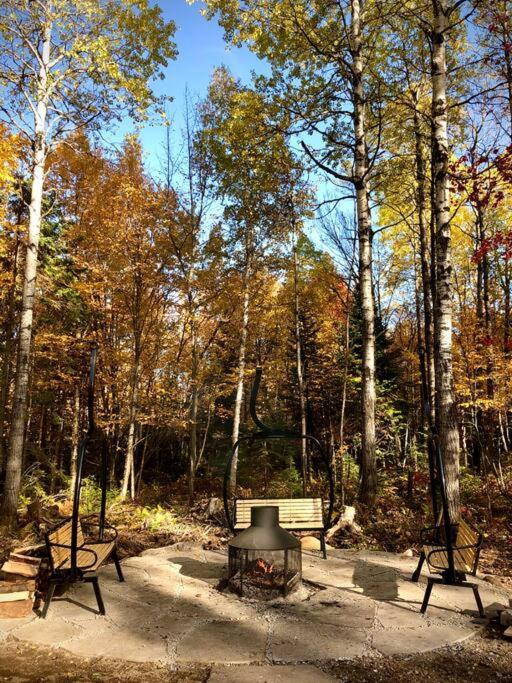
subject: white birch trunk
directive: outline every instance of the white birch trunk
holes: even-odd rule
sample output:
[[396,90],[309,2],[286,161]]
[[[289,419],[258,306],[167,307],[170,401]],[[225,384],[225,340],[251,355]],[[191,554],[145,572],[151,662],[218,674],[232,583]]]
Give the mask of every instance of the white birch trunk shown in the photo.
[[41,214],[45,172],[48,74],[51,50],[52,24],[47,22],[43,32],[40,59],[40,67],[37,82],[37,101],[34,132],[32,182],[26,255],[22,297],[22,306],[18,346],[15,385],[14,391],[3,502],[0,511],[0,519],[3,527],[9,529],[15,525],[18,500],[21,481],[24,443],[24,436],[29,384],[29,372],[33,325],[33,315],[36,292],[36,283],[41,222]]
[[[295,326],[296,358],[300,410],[301,428],[301,434],[305,435],[307,431],[306,416],[306,402],[304,381],[302,352],[301,333],[299,295],[298,270],[297,235],[296,228],[297,226],[293,225],[293,256],[294,278],[294,304]],[[303,496],[306,496],[307,491],[308,471],[307,443],[305,439],[301,439],[301,467]]]
[[122,485],[120,495],[120,500],[125,500],[128,493],[128,488],[131,480],[132,484],[130,490],[132,494],[134,490],[134,483],[133,479],[134,465],[135,437],[135,430],[137,415],[138,389],[139,385],[139,366],[140,362],[138,358],[135,361],[133,370],[129,411],[129,425],[126,456]]
[[434,23],[432,37],[432,109],[433,131],[433,191],[436,240],[436,290],[434,332],[435,337],[436,405],[436,424],[444,465],[450,514],[453,521],[457,521],[459,514],[459,437],[456,420],[453,392],[452,353],[452,278],[450,213],[448,171],[449,153],[447,123],[447,93],[445,32],[447,24],[447,0],[433,0]]
[[73,411],[72,431],[71,444],[70,478],[70,494],[73,498],[76,483],[79,442],[80,412],[80,388],[78,384],[74,388]]
[[377,491],[377,479],[375,449],[375,402],[376,398],[375,377],[375,351],[374,308],[372,266],[372,234],[370,210],[368,196],[368,167],[365,122],[365,106],[363,82],[364,63],[361,18],[362,3],[358,0],[351,0],[352,18],[353,94],[353,113],[355,144],[354,167],[354,181],[356,193],[356,203],[359,249],[359,283],[362,314],[362,442],[360,499],[364,504],[373,505]]
[[[239,437],[245,378],[246,354],[247,341],[249,321],[250,299],[249,284],[249,266],[247,263],[244,275],[243,292],[242,325],[238,358],[237,381],[232,432],[231,439],[233,447]],[[237,479],[238,459],[238,453],[235,453],[232,461],[230,473],[230,488],[232,493],[235,493]]]

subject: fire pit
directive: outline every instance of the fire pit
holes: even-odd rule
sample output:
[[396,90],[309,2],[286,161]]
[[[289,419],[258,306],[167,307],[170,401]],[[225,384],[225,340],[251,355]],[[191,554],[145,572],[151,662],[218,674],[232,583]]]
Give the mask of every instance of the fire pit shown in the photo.
[[229,572],[228,579],[230,587],[240,595],[251,594],[251,596],[271,598],[277,592],[285,596],[300,583],[302,574],[301,545],[299,540],[279,526],[279,508],[275,506],[251,507],[251,525],[232,540],[229,544]]

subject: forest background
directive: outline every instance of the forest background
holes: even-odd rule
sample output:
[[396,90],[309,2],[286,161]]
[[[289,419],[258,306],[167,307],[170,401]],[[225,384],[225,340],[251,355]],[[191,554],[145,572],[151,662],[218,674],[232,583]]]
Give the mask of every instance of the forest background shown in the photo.
[[[200,98],[190,90],[180,97],[180,118],[166,97],[164,74],[172,71],[177,52],[176,26],[156,4],[124,1],[8,1],[0,9],[0,221],[0,479],[3,483],[1,518],[5,531],[37,535],[41,520],[30,517],[35,506],[64,503],[74,484],[79,444],[87,427],[86,383],[90,349],[99,346],[95,412],[109,443],[112,514],[125,515],[125,524],[167,534],[190,533],[191,514],[204,506],[203,498],[220,495],[224,465],[232,443],[251,428],[247,397],[256,365],[264,370],[259,412],[271,423],[311,433],[323,443],[335,475],[336,509],[356,504],[363,529],[337,542],[404,550],[416,542],[419,527],[430,520],[428,435],[436,431],[444,458],[451,510],[486,530],[490,566],[510,553],[511,447],[511,317],[512,29],[509,2],[318,2],[212,0],[195,9],[198,22],[220,21],[226,42],[253,52],[264,66],[251,80],[219,63]],[[325,490],[325,471],[317,457],[303,446],[263,446],[242,449],[230,473],[232,489],[244,494],[289,496]],[[93,507],[98,494],[92,462],[83,505]],[[147,159],[148,121],[160,126]]]

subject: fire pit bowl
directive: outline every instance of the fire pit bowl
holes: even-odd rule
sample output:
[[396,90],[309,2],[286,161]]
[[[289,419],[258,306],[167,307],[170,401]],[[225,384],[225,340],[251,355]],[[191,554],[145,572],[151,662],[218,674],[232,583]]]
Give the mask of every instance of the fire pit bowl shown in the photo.
[[251,508],[251,525],[229,542],[229,558],[228,579],[231,589],[240,595],[249,594],[254,597],[273,598],[276,592],[285,596],[300,583],[302,574],[301,549],[300,541],[279,525],[279,508],[275,506],[259,506]]

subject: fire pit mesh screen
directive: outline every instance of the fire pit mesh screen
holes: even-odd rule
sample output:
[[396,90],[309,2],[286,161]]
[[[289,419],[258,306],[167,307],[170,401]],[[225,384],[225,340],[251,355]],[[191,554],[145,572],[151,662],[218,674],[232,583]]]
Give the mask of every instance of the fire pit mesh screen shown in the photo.
[[257,594],[262,596],[265,592],[270,598],[276,591],[286,596],[301,579],[301,547],[290,549],[278,550],[245,549],[229,546],[229,579],[230,587],[240,594]]

